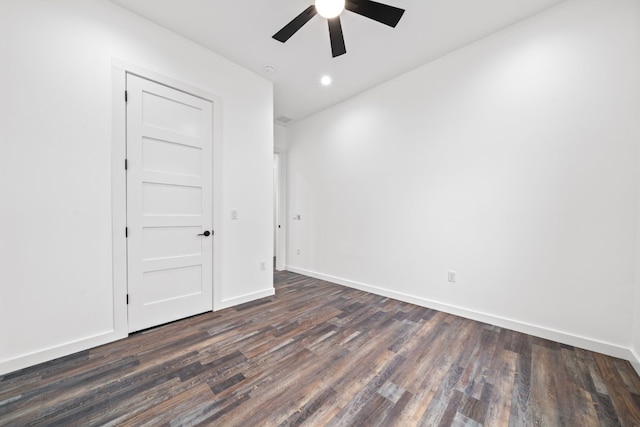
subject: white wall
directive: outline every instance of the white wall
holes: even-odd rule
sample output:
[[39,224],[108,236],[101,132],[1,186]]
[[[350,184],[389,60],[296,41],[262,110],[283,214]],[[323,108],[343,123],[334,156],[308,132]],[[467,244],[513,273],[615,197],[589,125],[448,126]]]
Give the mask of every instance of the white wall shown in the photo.
[[[289,220],[288,269],[530,333],[629,358],[633,325],[638,168],[636,153],[640,139],[638,108],[640,104],[640,3],[633,0],[573,0],[534,17],[287,128]],[[457,270],[457,284],[447,283],[447,270]],[[289,219],[300,213],[300,222]]]
[[[271,273],[259,269],[259,261],[269,259],[272,249],[272,162],[273,156],[272,85],[264,79],[196,45],[103,0],[11,0],[0,3],[0,80],[3,84],[0,106],[0,236],[0,373],[118,338],[122,333],[114,330],[115,312],[122,302],[113,300],[111,168],[112,126],[112,59],[119,58],[217,95],[223,102],[222,141],[222,194],[217,196],[225,215],[216,234],[221,250],[221,264],[214,266],[221,279],[221,291],[214,298],[217,307],[233,304],[274,292]],[[238,209],[240,220],[232,222],[228,214],[231,209]]]

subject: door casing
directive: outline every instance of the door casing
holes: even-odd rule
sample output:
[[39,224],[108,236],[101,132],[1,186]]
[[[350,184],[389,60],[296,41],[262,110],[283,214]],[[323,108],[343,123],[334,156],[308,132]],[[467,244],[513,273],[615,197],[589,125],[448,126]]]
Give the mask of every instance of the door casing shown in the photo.
[[221,251],[224,235],[222,228],[222,99],[216,95],[178,80],[147,69],[117,58],[112,58],[112,169],[112,260],[113,282],[113,331],[116,339],[126,337],[128,333],[127,304],[127,244],[125,229],[127,220],[126,199],[126,173],[125,169],[126,149],[126,111],[125,94],[127,73],[132,74],[181,91],[186,92],[211,102],[213,106],[213,184],[213,228],[215,235],[213,242],[213,311],[222,308],[221,295],[222,260]]

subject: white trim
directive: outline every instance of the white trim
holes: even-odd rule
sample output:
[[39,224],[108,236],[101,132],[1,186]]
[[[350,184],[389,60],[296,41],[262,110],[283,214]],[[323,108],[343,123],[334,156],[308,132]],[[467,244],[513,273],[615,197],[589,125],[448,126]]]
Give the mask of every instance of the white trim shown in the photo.
[[216,311],[227,308],[235,306],[241,304],[254,301],[263,298],[275,295],[275,288],[268,288],[268,289],[251,293],[236,297],[230,299],[222,300],[219,306],[214,307],[214,311]]
[[286,166],[287,162],[287,151],[276,147],[273,152],[279,156],[278,169],[278,223],[281,227],[277,233],[278,238],[276,260],[275,270],[282,271],[286,269],[286,254],[288,222],[287,221],[288,216],[287,211],[287,170]]
[[67,356],[82,351],[125,338],[126,336],[120,336],[112,330],[84,338],[68,342],[55,346],[36,351],[31,353],[23,354],[17,357],[0,361],[0,375],[5,375],[9,373],[35,365],[53,360],[60,357]]
[[631,364],[639,376],[640,374],[640,356],[636,353],[634,349],[630,349],[631,357],[628,359]]
[[126,210],[126,172],[124,168],[124,163],[126,156],[126,105],[124,101],[124,94],[126,87],[126,72],[124,68],[118,66],[113,61],[112,66],[112,146],[111,169],[112,236],[112,262],[114,334],[113,340],[120,339],[128,336],[128,324],[126,300],[127,288],[127,243],[125,235],[125,228],[127,223]]
[[501,327],[584,349],[628,360],[633,364],[635,369],[640,373],[640,360],[631,349],[610,343],[547,328],[515,320],[480,312],[435,301],[374,286],[292,266],[287,266],[287,270],[296,273],[363,291],[451,314]]
[[[223,115],[222,98],[207,91],[197,87],[147,69],[118,58],[112,58],[112,67],[118,71],[118,77],[123,82],[118,82],[118,86],[114,85],[114,104],[118,104],[116,100],[121,99],[126,83],[126,74],[129,73],[190,94],[212,102],[213,106],[213,202],[213,229],[214,233],[213,248],[213,306],[215,311],[222,303],[221,297],[222,293],[222,256],[221,252],[223,236],[222,229],[223,150]],[[122,115],[117,115],[114,109],[114,125],[113,146],[120,145],[123,153],[120,161],[124,162],[124,153],[126,129],[126,123],[124,123],[124,103],[122,103]],[[114,193],[114,199],[118,198],[117,208],[122,209],[126,204],[126,193],[124,186],[120,192]],[[116,133],[116,123],[119,119],[123,122],[119,125],[124,131],[124,134],[118,126]],[[117,230],[114,230],[114,249],[116,245]],[[124,295],[126,295],[126,267],[125,269]],[[116,205],[114,201],[114,217],[119,216],[120,212],[115,213]],[[126,207],[123,216],[126,225]],[[117,164],[119,160],[114,157],[117,171]],[[113,288],[120,288],[123,284],[119,284]],[[114,258],[114,279],[116,266]],[[125,242],[125,258],[126,260],[126,240]],[[125,299],[116,299],[116,301],[125,301]],[[123,92],[116,93],[117,88]],[[126,186],[126,175],[123,179]],[[126,314],[126,303],[123,308]],[[114,151],[119,150],[115,146]]]
[[[273,180],[274,184],[273,189],[273,198],[274,204],[273,208],[274,216],[273,221],[274,251],[273,255],[276,259],[276,264],[280,264],[282,262],[277,259],[280,251],[280,240],[281,228],[279,228],[280,198],[280,161],[281,163],[280,154],[276,151],[274,151],[274,162],[273,160],[274,167]],[[278,267],[275,264],[273,268]]]

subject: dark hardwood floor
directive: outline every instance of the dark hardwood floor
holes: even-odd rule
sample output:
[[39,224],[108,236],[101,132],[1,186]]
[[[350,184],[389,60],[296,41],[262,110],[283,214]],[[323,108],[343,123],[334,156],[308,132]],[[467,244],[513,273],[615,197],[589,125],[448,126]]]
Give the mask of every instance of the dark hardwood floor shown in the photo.
[[640,379],[628,362],[515,332],[294,274],[276,273],[276,296],[222,311],[200,315],[130,336],[126,339],[0,377],[0,425],[113,426],[169,425],[272,426],[306,425],[383,426],[640,426]]

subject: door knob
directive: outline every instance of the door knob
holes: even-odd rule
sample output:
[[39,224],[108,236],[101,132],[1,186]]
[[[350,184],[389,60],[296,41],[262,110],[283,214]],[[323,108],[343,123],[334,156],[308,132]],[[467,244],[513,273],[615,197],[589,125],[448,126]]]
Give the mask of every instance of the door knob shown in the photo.
[[207,237],[211,235],[211,232],[209,231],[205,231],[201,234],[198,234],[198,236],[203,236]]

